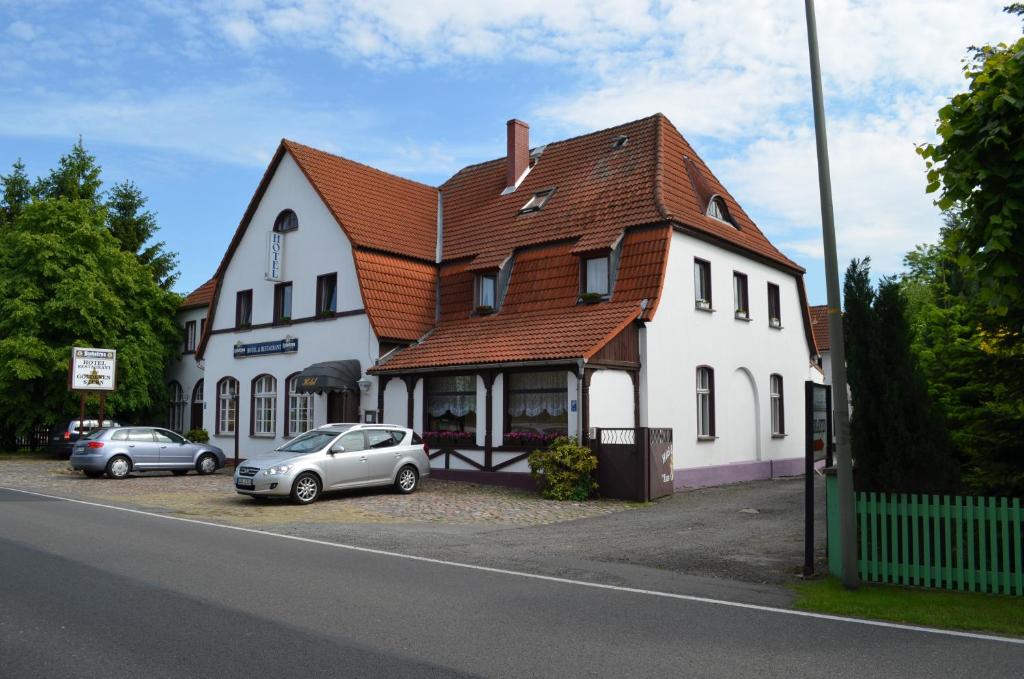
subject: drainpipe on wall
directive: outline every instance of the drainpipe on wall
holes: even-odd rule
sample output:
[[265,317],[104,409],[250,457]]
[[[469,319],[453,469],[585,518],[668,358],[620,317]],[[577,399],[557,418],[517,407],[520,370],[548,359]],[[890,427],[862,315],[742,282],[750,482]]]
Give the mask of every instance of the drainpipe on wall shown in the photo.
[[577,423],[577,438],[579,442],[583,442],[586,433],[582,431],[584,422],[583,411],[585,405],[583,399],[583,388],[585,376],[585,362],[582,358],[577,361],[578,368],[577,383],[577,402],[578,406],[576,415]]

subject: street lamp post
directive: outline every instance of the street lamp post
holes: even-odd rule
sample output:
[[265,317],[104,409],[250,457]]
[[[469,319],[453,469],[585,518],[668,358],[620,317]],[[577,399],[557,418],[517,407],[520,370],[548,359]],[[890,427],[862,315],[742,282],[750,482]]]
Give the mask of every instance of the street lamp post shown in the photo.
[[843,586],[854,590],[860,585],[857,570],[856,533],[851,453],[849,443],[849,418],[843,325],[840,301],[837,255],[828,153],[815,16],[813,0],[805,0],[806,17],[812,89],[825,263],[832,371],[832,391],[835,410],[837,485]]

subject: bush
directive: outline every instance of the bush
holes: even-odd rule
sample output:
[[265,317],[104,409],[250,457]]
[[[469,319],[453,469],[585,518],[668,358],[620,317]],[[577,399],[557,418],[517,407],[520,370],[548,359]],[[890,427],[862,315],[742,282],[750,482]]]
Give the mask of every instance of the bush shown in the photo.
[[194,428],[185,433],[185,437],[190,441],[197,443],[205,443],[209,442],[209,433],[204,429],[198,428]]
[[579,444],[577,439],[563,436],[552,441],[546,450],[536,450],[528,458],[532,476],[539,484],[541,497],[556,500],[585,500],[596,491],[598,486],[593,476],[599,462],[590,449]]

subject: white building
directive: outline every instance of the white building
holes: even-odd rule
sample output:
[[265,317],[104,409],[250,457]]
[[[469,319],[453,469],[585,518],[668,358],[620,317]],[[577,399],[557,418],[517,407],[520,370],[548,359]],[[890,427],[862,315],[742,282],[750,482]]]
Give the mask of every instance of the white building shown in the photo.
[[592,428],[663,427],[673,431],[677,488],[799,473],[803,454],[803,385],[816,354],[800,267],[776,250],[668,120],[660,115],[530,150],[526,124],[509,120],[507,156],[463,169],[438,188],[419,184],[289,141],[283,141],[248,207],[215,276],[216,286],[198,353],[205,363],[206,426],[217,444],[244,457],[310,427],[331,421],[386,421],[412,426],[429,440],[436,475],[514,480],[528,470],[525,455],[555,434],[588,435]]
[[165,424],[169,428],[180,433],[205,428],[204,392],[203,369],[196,357],[196,349],[205,330],[209,304],[215,288],[215,281],[211,279],[186,296],[178,310],[177,321],[182,330],[184,338],[180,355],[168,365],[166,375],[168,394],[168,411]]

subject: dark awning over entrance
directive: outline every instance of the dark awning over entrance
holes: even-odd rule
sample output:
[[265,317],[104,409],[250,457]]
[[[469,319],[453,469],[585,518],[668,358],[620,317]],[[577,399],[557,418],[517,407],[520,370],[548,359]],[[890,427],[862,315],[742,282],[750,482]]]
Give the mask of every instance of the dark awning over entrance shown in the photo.
[[331,361],[314,364],[304,369],[298,376],[298,392],[321,393],[326,391],[359,390],[358,381],[362,374],[361,366],[358,360],[347,360]]

